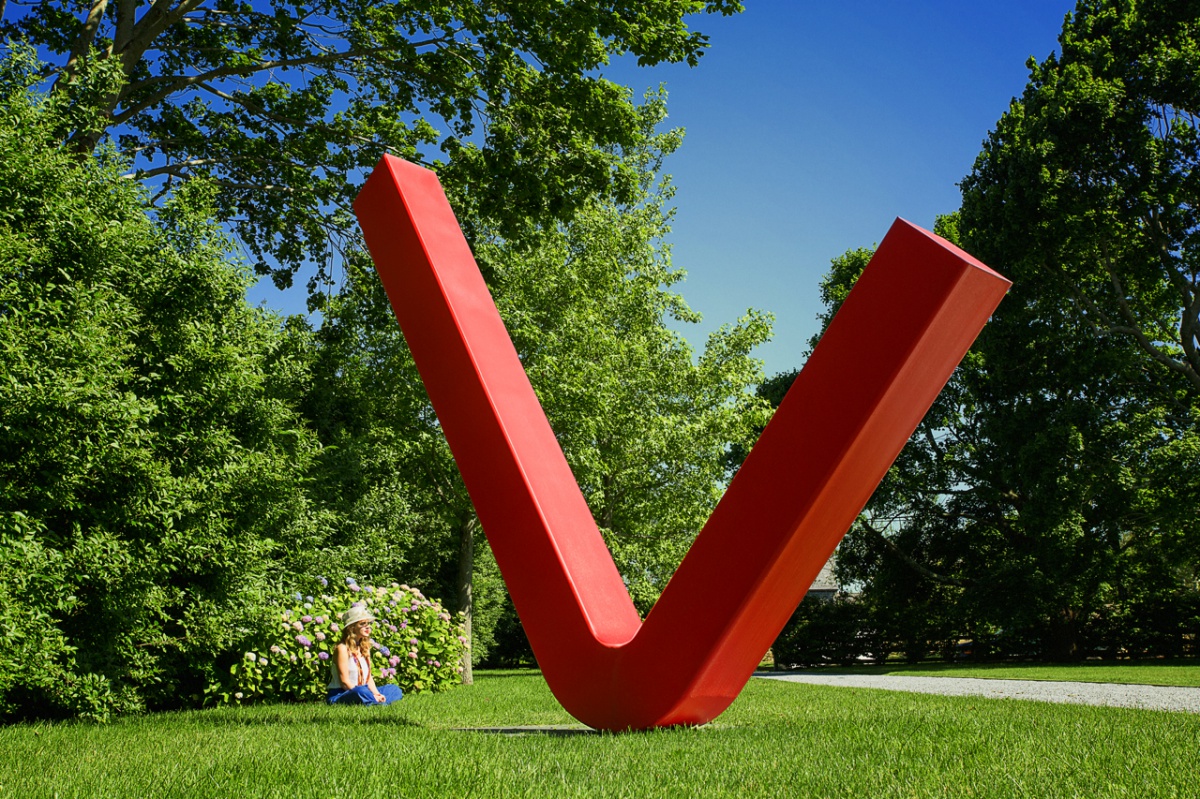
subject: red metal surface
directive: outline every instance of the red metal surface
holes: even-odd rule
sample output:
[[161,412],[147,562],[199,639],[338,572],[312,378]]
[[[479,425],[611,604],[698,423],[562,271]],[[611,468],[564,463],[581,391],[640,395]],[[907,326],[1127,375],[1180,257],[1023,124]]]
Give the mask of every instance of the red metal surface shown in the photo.
[[952,245],[904,220],[897,220],[645,622],[641,622],[529,382],[435,174],[422,168],[385,155],[354,204],[365,238],[544,675],[563,707],[588,726],[612,730],[710,722],[733,701],[1005,293],[1010,282]]

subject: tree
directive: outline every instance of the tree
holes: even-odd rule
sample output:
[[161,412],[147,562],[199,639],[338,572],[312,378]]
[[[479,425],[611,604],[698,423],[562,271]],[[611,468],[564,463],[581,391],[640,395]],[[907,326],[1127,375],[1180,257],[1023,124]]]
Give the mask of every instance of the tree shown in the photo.
[[[347,280],[329,302],[314,341],[311,382],[301,407],[324,447],[313,465],[310,494],[325,521],[334,553],[329,556],[350,573],[377,580],[396,573],[441,595],[456,597],[470,636],[474,612],[471,575],[475,521],[473,509],[383,289],[365,254],[360,251],[347,259]],[[466,659],[464,680],[471,681],[470,658]],[[475,650],[486,649],[486,625],[483,647],[476,639]]]
[[1031,65],[1030,81],[1020,101],[1015,101],[988,139],[974,169],[964,181],[963,231],[969,246],[998,259],[1043,290],[1070,299],[1071,312],[1094,337],[1117,336],[1136,345],[1142,356],[1166,372],[1161,379],[1200,394],[1200,211],[1194,202],[1200,194],[1200,130],[1197,126],[1200,48],[1200,21],[1193,3],[1181,0],[1082,0],[1060,36],[1061,54]]
[[183,189],[151,220],[141,187],[119,176],[125,164],[109,150],[80,165],[60,147],[63,118],[73,113],[61,97],[39,98],[28,90],[38,79],[35,59],[25,50],[0,63],[0,352],[0,716],[67,713],[102,719],[112,712],[193,702],[217,667],[214,654],[236,647],[240,635],[257,621],[263,589],[287,571],[289,553],[313,548],[301,482],[316,443],[290,405],[301,372],[292,341],[272,317],[246,306],[247,273],[224,260],[228,242],[206,216],[213,189],[199,181]]
[[[681,133],[652,133],[666,116],[662,98],[653,98],[638,111],[646,133],[641,145],[615,154],[624,166],[639,176],[633,201],[621,204],[599,196],[586,203],[567,224],[528,225],[515,236],[489,235],[476,238],[475,256],[493,286],[495,299],[544,409],[640,608],[648,610],[710,512],[727,478],[724,454],[733,443],[745,444],[765,418],[765,405],[747,391],[760,377],[761,366],[748,352],[769,335],[769,320],[757,313],[712,335],[697,363],[684,339],[667,325],[698,318],[671,289],[684,275],[672,267],[664,239],[669,229],[670,182],[658,175],[662,159],[679,145]],[[419,532],[409,533],[415,547],[411,556],[458,567],[440,572],[441,585],[457,587],[459,609],[474,616],[474,657],[484,657],[506,599],[486,547],[475,543],[476,519],[378,279],[364,269],[355,272],[331,302],[318,336],[327,361],[314,388],[313,418],[340,465],[329,472],[330,496],[359,497],[368,485],[356,478],[370,461],[392,494],[406,496]],[[405,443],[379,447],[380,441]]]
[[1084,0],[1064,25],[1061,54],[1031,65],[1031,82],[992,132],[963,188],[962,214],[941,223],[968,250],[1015,281],[1012,290],[839,551],[843,576],[864,583],[864,597],[914,657],[935,650],[948,653],[957,637],[974,638],[1001,654],[1075,658],[1087,652],[1179,654],[1197,627],[1200,527],[1200,395],[1196,391],[1197,279],[1197,178],[1198,21],[1189,3]]
[[[1117,577],[1095,575],[1099,618],[1165,602],[1179,609],[1194,603],[1200,566],[1195,555],[1200,538],[1195,509],[1200,506],[1200,223],[1198,218],[1200,142],[1197,116],[1200,93],[1200,21],[1192,4],[1175,0],[1084,0],[1062,30],[1060,54],[1033,65],[1025,93],[998,124],[963,186],[962,237],[971,251],[1011,274],[1020,290],[1001,312],[1001,323],[987,334],[997,337],[991,383],[998,388],[1031,377],[1035,382],[1027,391],[1059,399],[1045,414],[1071,423],[1076,454],[1058,463],[1076,463],[1072,488],[1089,487],[1084,494],[1065,499],[1083,522],[1085,551],[1104,553]],[[1044,339],[1039,345],[1013,346],[1022,328]]]
[[662,161],[682,143],[682,132],[652,133],[666,116],[662,97],[656,97],[642,108],[645,144],[619,151],[621,161],[640,177],[636,193],[629,204],[595,201],[583,207],[570,224],[532,230],[516,245],[494,238],[480,243],[475,254],[493,277],[498,305],[538,396],[638,608],[648,611],[715,506],[729,478],[727,455],[732,447],[748,447],[769,416],[768,404],[749,390],[762,379],[761,362],[749,356],[752,349],[770,336],[770,318],[755,311],[711,334],[698,358],[671,323],[693,324],[700,319],[672,289],[686,276],[672,266],[667,236],[673,211],[667,208],[674,189],[660,172]]
[[[461,213],[507,230],[527,218],[565,221],[586,198],[602,194],[626,202],[636,190],[637,176],[614,157],[613,145],[634,146],[641,131],[629,91],[601,77],[609,58],[631,55],[643,66],[672,61],[696,64],[706,46],[706,37],[687,28],[686,17],[701,12],[731,14],[742,10],[737,0],[585,3],[538,0],[445,0],[434,2],[359,0],[17,0],[0,4],[0,32],[9,40],[24,38],[54,59],[47,73],[56,91],[100,111],[99,125],[66,128],[63,135],[78,152],[89,153],[105,133],[116,134],[120,150],[137,163],[135,175],[168,191],[186,177],[204,175],[220,186],[215,211],[236,230],[264,273],[273,258],[276,282],[289,285],[297,264],[310,259],[326,274],[332,243],[354,230],[350,206],[363,176],[385,152],[436,166]],[[123,80],[90,94],[83,76],[99,62],[111,62]]]

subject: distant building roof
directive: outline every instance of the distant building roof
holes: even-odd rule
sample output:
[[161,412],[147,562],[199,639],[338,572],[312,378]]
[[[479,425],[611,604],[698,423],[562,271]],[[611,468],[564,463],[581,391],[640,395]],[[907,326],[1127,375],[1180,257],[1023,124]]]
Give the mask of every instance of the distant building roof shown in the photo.
[[838,592],[839,586],[833,574],[834,567],[836,563],[836,550],[824,565],[808,590],[810,592]]

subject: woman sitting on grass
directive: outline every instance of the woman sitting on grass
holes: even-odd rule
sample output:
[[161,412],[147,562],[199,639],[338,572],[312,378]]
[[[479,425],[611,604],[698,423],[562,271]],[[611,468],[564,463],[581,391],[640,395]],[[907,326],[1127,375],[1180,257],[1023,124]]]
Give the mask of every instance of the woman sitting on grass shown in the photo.
[[403,695],[401,689],[392,683],[376,688],[370,665],[371,639],[371,624],[376,620],[364,606],[354,605],[342,616],[343,633],[341,642],[336,646],[334,659],[331,665],[331,678],[328,688],[328,703],[375,704],[385,705],[401,699]]

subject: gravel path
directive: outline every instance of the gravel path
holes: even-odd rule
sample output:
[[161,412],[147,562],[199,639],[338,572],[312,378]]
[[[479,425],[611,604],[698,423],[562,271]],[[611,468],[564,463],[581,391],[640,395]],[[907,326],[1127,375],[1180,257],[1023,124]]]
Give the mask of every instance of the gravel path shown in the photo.
[[1200,687],[1173,687],[1118,684],[913,676],[903,675],[822,675],[818,674],[759,672],[758,677],[834,687],[866,688],[958,696],[972,695],[993,698],[1005,698],[1062,703],[1070,703],[1200,713]]

